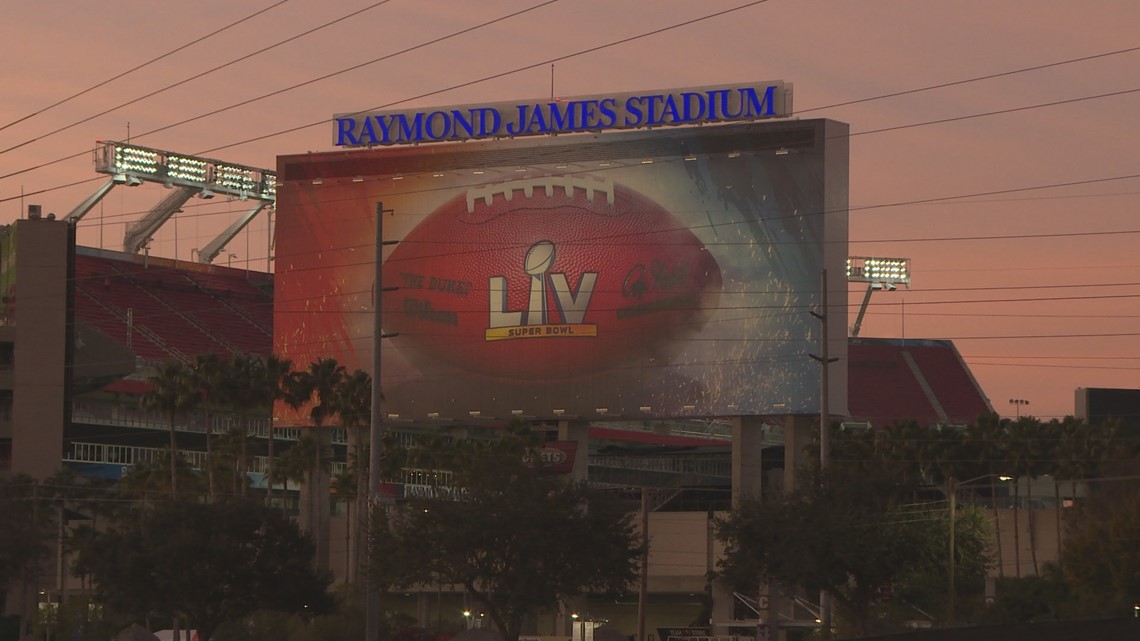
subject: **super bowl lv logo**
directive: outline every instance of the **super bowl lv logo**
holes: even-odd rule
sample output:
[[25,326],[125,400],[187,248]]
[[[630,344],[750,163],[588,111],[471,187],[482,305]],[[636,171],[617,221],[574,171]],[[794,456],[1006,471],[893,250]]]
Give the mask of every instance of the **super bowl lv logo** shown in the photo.
[[[523,310],[508,310],[508,288],[510,284],[506,276],[491,276],[488,283],[489,299],[488,327],[485,336],[486,341],[527,338],[570,337],[590,337],[598,335],[596,324],[583,323],[599,276],[596,272],[586,272],[581,275],[576,289],[572,287],[565,273],[551,273],[556,258],[556,247],[552,241],[538,241],[528,249],[522,270],[529,278],[529,295],[527,308]],[[550,310],[548,302],[552,297],[558,309]]]

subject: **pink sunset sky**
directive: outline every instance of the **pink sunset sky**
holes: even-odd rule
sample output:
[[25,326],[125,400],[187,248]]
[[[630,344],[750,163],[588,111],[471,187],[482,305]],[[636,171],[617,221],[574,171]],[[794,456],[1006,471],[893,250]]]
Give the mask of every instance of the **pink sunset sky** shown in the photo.
[[[95,140],[116,140],[273,169],[277,155],[332,150],[331,114],[349,111],[543,98],[555,95],[570,96],[780,79],[794,84],[797,116],[845,121],[851,125],[851,255],[911,257],[912,288],[874,296],[862,337],[953,338],[998,413],[1011,416],[1013,397],[1030,401],[1025,411],[1047,419],[1072,413],[1075,387],[1140,387],[1140,223],[1131,218],[1140,212],[1140,4],[1132,0],[1021,0],[942,3],[907,0],[705,0],[490,0],[480,1],[263,0],[168,3],[118,0],[110,2],[11,2],[5,7],[0,32],[5,64],[0,116],[0,223],[13,222],[32,203],[63,216],[106,179],[95,173],[91,151]],[[150,253],[187,260],[246,208],[245,203],[194,201],[155,237]],[[116,189],[79,224],[79,243],[121,250],[124,228],[163,196],[161,185]],[[266,220],[258,218],[217,261],[264,271],[269,265]],[[196,43],[117,79],[106,81],[198,39]],[[849,302],[857,306],[863,290],[852,285]]]

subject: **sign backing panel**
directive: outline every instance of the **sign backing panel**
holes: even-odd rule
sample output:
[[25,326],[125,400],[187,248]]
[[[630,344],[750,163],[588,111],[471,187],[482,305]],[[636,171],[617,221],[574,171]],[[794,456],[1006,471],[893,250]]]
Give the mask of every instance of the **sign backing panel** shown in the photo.
[[[830,356],[843,358],[845,351],[844,263],[847,251],[847,154],[845,125],[821,120],[675,128],[290,156],[279,158],[275,342],[278,353],[300,367],[317,358],[333,357],[351,369],[370,369],[374,219],[378,202],[390,213],[383,220],[385,238],[399,243],[384,250],[383,324],[382,363],[386,412],[410,419],[656,417],[811,414],[819,408],[819,366],[807,356],[818,352],[819,322],[808,313],[818,308],[820,270],[826,268],[833,283]],[[831,405],[836,414],[846,410],[846,381],[833,364]]]

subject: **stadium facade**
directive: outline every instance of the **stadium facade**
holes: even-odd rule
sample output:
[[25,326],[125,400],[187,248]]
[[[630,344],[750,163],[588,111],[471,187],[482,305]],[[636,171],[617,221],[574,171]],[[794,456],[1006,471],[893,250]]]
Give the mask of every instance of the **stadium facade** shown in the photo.
[[[384,262],[383,325],[400,329],[381,338],[386,427],[408,442],[440,431],[459,438],[489,438],[509,418],[521,415],[558,442],[575,442],[574,477],[650,493],[649,627],[687,626],[704,608],[708,574],[721,552],[710,522],[742,496],[795,486],[798,450],[817,432],[821,404],[830,400],[829,415],[873,426],[908,417],[927,424],[964,424],[993,409],[950,341],[846,339],[847,125],[825,120],[751,122],[617,132],[531,132],[564,135],[282,156],[278,166],[275,274],[76,246],[74,222],[29,216],[0,233],[0,469],[43,479],[64,465],[83,476],[117,479],[133,465],[161,457],[169,419],[138,408],[155,366],[207,354],[288,357],[298,368],[317,358],[334,357],[351,369],[371,367],[376,260]],[[635,191],[667,212],[646,214],[651,235],[627,229],[538,227],[529,221],[495,246],[479,245],[427,227],[457,205],[457,218],[523,216],[536,194],[567,200],[595,214]],[[264,491],[269,435],[287,449],[307,427],[302,414],[278,408],[273,417],[210,416],[192,411],[176,419],[177,445],[193,468],[204,464],[204,432],[237,428],[250,438],[249,487]],[[331,515],[320,558],[342,581],[351,571],[345,504],[334,497],[318,511]],[[435,590],[406,596],[404,605],[423,623],[457,615],[462,594]],[[748,623],[732,596],[715,587],[711,621],[721,631]],[[633,604],[592,603],[593,616],[633,630]],[[79,586],[63,573],[48,571],[41,587],[56,599]],[[334,475],[348,460],[346,436],[330,429]],[[813,355],[822,349],[835,359],[826,393]],[[429,483],[406,469],[397,494],[416,495]],[[298,510],[302,492],[290,485],[280,487],[286,508]],[[549,375],[547,370],[591,350],[601,355]],[[565,264],[577,244],[602,257]],[[525,376],[488,365],[526,361]],[[617,360],[599,360],[625,342],[636,343]],[[341,139],[361,140],[361,131],[340,122]],[[565,630],[565,621],[539,621],[539,632]],[[688,263],[675,259],[682,244],[694,252]],[[394,114],[378,114],[373,122],[397,122]],[[486,270],[496,260],[515,272]],[[480,256],[457,267],[451,257]],[[431,113],[418,120],[430,131]]]

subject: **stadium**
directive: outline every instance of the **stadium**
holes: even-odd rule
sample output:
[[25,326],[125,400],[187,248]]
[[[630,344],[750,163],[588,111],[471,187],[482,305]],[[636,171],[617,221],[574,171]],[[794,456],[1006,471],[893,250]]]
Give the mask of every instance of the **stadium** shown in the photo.
[[[762,85],[771,113],[726,103],[736,122],[603,132],[583,118],[578,129],[530,131],[534,136],[281,155],[275,173],[116,142],[99,143],[96,167],[108,177],[104,191],[59,219],[34,207],[0,236],[3,328],[0,343],[0,469],[46,479],[63,465],[82,477],[117,480],[139,465],[162,459],[171,418],[139,407],[156,367],[208,355],[288,358],[298,368],[323,358],[377,375],[385,396],[377,414],[388,432],[407,443],[441,433],[457,438],[490,438],[511,419],[521,418],[547,434],[549,443],[576,453],[565,472],[572,478],[648,495],[650,629],[686,626],[701,613],[718,547],[709,522],[743,496],[792,489],[822,415],[857,430],[908,418],[924,425],[963,425],[994,409],[950,340],[849,338],[846,124],[825,120],[778,120],[781,84]],[[312,427],[303,410],[278,404],[271,414],[243,415],[188,411],[174,418],[178,450],[193,469],[205,466],[205,435],[237,430],[249,440],[243,487],[276,495],[320,541],[319,561],[342,581],[354,580],[348,501],[331,491],[314,494],[305,485],[324,488],[350,464],[350,435],[340,428],[320,429],[331,465],[322,478],[271,484],[266,478],[271,456],[283,456]],[[192,262],[150,254],[145,241],[192,197],[226,197],[250,209]],[[76,245],[75,223],[113,188],[143,182],[171,190],[128,238],[123,252]],[[215,264],[226,243],[266,207],[274,210],[273,273]],[[713,585],[710,635],[752,627],[769,615]],[[435,588],[405,596],[401,606],[427,622],[461,610],[462,593]],[[384,485],[397,500],[431,491],[433,470],[407,469]],[[636,603],[588,603],[592,618],[631,631]],[[80,587],[60,570],[41,576],[42,599],[57,599]],[[787,611],[785,625],[813,626],[816,614],[806,602]],[[373,114],[374,122],[419,122],[431,132],[431,114]],[[361,142],[360,124],[337,122],[341,143]],[[570,628],[564,615],[536,624],[542,634]]]

